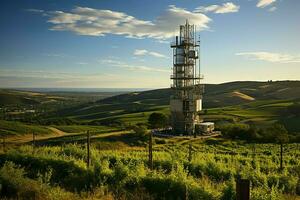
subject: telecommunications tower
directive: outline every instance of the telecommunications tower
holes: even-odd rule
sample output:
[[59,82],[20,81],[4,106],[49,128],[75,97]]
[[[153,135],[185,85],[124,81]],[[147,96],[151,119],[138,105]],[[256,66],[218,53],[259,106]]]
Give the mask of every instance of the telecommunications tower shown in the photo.
[[170,43],[173,50],[173,72],[171,76],[172,83],[171,87],[174,91],[174,93],[170,100],[170,106],[172,122],[173,131],[178,134],[191,135],[196,134],[197,130],[197,126],[200,122],[199,118],[198,113],[202,108],[202,101],[203,87],[200,83],[201,76],[200,71],[200,58],[199,60],[200,41],[197,41],[196,37],[196,29],[195,25],[191,25],[186,21],[185,25],[180,25],[180,29],[179,36],[175,36],[175,42]]

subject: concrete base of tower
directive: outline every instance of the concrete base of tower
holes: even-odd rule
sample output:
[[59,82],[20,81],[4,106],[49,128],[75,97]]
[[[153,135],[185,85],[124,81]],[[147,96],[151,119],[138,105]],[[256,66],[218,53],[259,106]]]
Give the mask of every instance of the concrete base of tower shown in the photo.
[[191,120],[192,122],[190,123],[186,122],[185,119],[184,113],[180,112],[172,112],[171,115],[172,115],[171,122],[172,126],[172,130],[173,134],[178,135],[194,135],[196,132],[196,124],[201,123],[197,120]]

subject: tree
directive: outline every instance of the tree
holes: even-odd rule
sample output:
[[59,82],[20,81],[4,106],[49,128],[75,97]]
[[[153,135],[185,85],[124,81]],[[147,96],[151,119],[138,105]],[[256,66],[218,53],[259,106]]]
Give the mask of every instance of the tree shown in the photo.
[[147,128],[145,126],[141,125],[137,125],[133,127],[133,130],[138,137],[145,138],[145,137],[147,133]]
[[168,121],[167,117],[163,114],[161,113],[157,113],[155,112],[153,113],[149,116],[148,121],[150,128],[162,128],[166,126],[168,122]]
[[284,126],[280,124],[275,124],[273,128],[274,133],[275,135],[275,139],[278,144],[280,144],[280,168],[282,171],[283,167],[283,144],[288,143],[289,139],[288,134],[288,132]]
[[293,104],[287,107],[287,113],[290,114],[297,116],[300,116],[300,103],[293,103]]

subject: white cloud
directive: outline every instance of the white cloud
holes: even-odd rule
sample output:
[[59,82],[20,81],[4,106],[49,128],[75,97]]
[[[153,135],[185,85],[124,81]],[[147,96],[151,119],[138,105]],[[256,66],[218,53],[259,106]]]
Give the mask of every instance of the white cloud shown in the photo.
[[168,70],[157,68],[149,67],[141,65],[129,65],[125,64],[119,67],[129,70],[136,71],[142,71],[157,72],[163,72],[170,73],[170,70]]
[[39,13],[43,13],[45,11],[40,9],[35,9],[31,8],[33,9],[26,9],[26,11],[31,12]]
[[41,55],[49,57],[56,57],[61,58],[72,57],[72,56],[64,54],[52,53],[44,53]]
[[226,2],[228,3],[224,3],[221,5],[212,5],[205,7],[203,6],[196,8],[195,12],[205,12],[203,13],[209,12],[213,12],[218,14],[229,13],[238,12],[240,7],[241,6],[235,5],[235,4],[231,2]]
[[260,8],[263,8],[272,4],[276,2],[276,0],[258,0],[258,2],[256,6]]
[[149,52],[147,50],[141,49],[143,50],[138,49],[136,50],[135,50],[133,54],[137,56],[142,56],[147,54]]
[[98,61],[105,64],[117,65],[121,65],[124,63],[120,61],[115,59],[109,59],[111,58],[107,59],[102,59]]
[[6,77],[25,78],[42,78],[59,80],[62,79],[62,80],[69,79],[81,79],[88,80],[92,78],[95,79],[99,79],[99,77],[111,76],[109,75],[111,74],[99,73],[85,74],[81,73],[71,72],[51,71],[37,70],[24,70],[18,69],[14,70],[6,69],[0,69],[0,78]]
[[[153,74],[153,70],[151,67],[139,66],[134,66],[130,68],[123,68],[126,70],[131,70],[133,73],[124,73],[124,71],[119,70],[119,73],[110,73],[102,72],[102,70],[88,73],[66,71],[54,70],[34,70],[24,69],[24,67],[18,66],[19,69],[14,69],[4,68],[4,66],[1,66],[0,71],[0,83],[1,87],[15,87],[13,88],[22,87],[30,87],[57,88],[61,87],[80,88],[136,88],[150,88],[167,87],[169,84],[169,73],[161,73],[167,71],[158,69],[157,69],[154,77]],[[141,71],[147,71],[150,73],[140,73]],[[136,75],[139,73],[141,75]]]
[[99,61],[104,64],[109,64],[109,65],[121,68],[128,70],[139,71],[157,72],[165,72],[170,73],[170,70],[166,70],[162,68],[152,67],[150,67],[142,65],[127,64],[127,63],[119,61],[120,60],[107,59],[103,59]]
[[157,40],[158,43],[165,44],[169,44],[170,42],[166,40]]
[[160,53],[152,51],[150,51],[143,49],[136,49],[133,54],[136,56],[141,56],[150,55],[155,57],[164,58],[168,58],[168,57]]
[[82,65],[88,65],[88,63],[84,62],[79,62],[75,64]]
[[299,54],[298,56],[287,54],[280,53],[262,52],[242,52],[240,53],[236,53],[237,56],[244,56],[249,59],[254,60],[259,60],[276,63],[300,63],[300,58]]
[[268,11],[273,12],[277,10],[277,7],[272,7],[268,9]]
[[180,24],[184,24],[187,18],[191,24],[197,25],[198,30],[204,30],[209,28],[208,25],[211,19],[204,14],[190,11],[183,8],[179,8],[171,4],[162,14],[152,21],[141,20],[122,12],[84,7],[77,7],[68,12],[58,11],[46,12],[49,16],[48,22],[54,25],[49,30],[60,31],[70,31],[79,35],[100,36],[104,36],[107,34],[123,35],[132,38],[147,38],[163,39],[172,37]]

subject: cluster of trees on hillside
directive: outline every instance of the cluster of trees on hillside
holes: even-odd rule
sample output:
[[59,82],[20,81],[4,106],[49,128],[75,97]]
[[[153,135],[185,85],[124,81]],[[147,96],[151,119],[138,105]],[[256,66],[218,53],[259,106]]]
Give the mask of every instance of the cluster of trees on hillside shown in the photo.
[[284,126],[280,124],[275,124],[267,128],[259,128],[245,124],[228,124],[230,125],[225,125],[218,128],[221,130],[223,136],[227,138],[244,140],[250,142],[260,142],[275,143],[273,142],[281,143],[281,142],[285,143],[289,141],[292,142],[300,142],[300,134],[296,135],[288,134],[288,132]]
[[[256,126],[252,125],[244,124],[232,123],[218,127],[222,134],[225,138],[243,140],[249,142],[278,143],[296,142],[300,142],[300,134],[290,134],[282,124],[276,123],[266,128],[260,128]],[[154,112],[149,116],[147,124],[138,124],[132,127],[131,127],[137,135],[141,136],[141,137],[146,135],[148,129],[154,129],[167,127],[169,124],[169,117],[162,113]]]
[[286,112],[287,114],[292,115],[299,117],[300,117],[300,103],[298,102],[299,103],[294,103],[291,105],[287,107]]
[[134,126],[133,127],[134,132],[141,138],[144,138],[145,140],[147,133],[147,128],[152,129],[162,128],[166,127],[169,123],[169,117],[162,113],[155,112],[151,114],[148,119],[148,123],[146,124],[138,124]]

